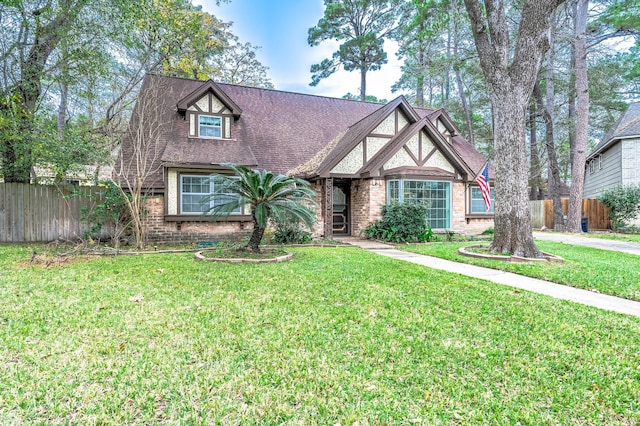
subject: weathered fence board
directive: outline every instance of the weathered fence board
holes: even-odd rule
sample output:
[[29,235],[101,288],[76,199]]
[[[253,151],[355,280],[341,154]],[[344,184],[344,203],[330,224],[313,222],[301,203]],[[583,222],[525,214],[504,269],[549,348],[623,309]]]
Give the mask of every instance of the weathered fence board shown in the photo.
[[[57,240],[76,240],[82,237],[83,233],[89,229],[89,225],[81,221],[81,213],[83,208],[93,209],[100,194],[99,189],[94,187],[74,187],[34,185],[11,183],[0,183],[0,242],[45,242]],[[79,191],[83,195],[75,196],[70,196],[75,191]]]
[[[608,210],[598,199],[582,199],[582,216],[588,218],[588,230],[602,230],[611,229],[611,224],[608,215]],[[554,229],[553,200],[539,200],[537,201],[530,201],[531,219],[532,228],[542,228],[543,224],[547,229]],[[568,206],[568,199],[562,199],[561,202],[564,216],[567,216]]]

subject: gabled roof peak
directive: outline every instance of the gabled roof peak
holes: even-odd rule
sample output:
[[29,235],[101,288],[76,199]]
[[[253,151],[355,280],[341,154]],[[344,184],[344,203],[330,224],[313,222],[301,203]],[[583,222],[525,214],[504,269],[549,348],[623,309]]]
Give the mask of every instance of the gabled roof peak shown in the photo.
[[213,93],[231,112],[237,118],[241,115],[242,110],[213,80],[209,79],[192,92],[177,102],[177,109],[180,111],[186,111],[188,107],[197,101],[208,92]]

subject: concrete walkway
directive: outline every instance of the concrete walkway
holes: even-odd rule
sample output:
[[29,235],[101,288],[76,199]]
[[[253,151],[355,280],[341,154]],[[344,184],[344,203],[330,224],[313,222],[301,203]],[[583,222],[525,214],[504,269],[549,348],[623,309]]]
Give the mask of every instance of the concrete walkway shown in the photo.
[[601,249],[618,251],[638,255],[640,255],[640,244],[636,243],[626,242],[581,236],[580,234],[569,234],[553,232],[533,232],[534,239],[544,240],[564,243],[574,245],[578,245]]
[[602,309],[640,317],[640,302],[633,301],[558,284],[538,279],[531,278],[516,274],[493,269],[460,263],[434,257],[397,250],[393,246],[373,241],[360,239],[355,237],[348,237],[339,239],[348,244],[385,256],[429,267],[485,280],[533,292],[547,295],[558,299],[567,300]]

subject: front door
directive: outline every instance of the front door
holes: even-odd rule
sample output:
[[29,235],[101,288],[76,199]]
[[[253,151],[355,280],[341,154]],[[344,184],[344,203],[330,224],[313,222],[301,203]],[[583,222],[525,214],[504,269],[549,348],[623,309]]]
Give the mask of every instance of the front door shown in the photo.
[[333,235],[350,235],[349,220],[349,189],[348,185],[334,185],[333,190]]

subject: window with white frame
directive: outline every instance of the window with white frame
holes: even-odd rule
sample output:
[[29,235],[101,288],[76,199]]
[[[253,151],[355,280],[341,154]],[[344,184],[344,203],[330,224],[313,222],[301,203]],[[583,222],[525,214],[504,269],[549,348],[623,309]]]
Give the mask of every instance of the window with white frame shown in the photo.
[[[220,179],[215,175],[190,175],[184,174],[180,176],[180,210],[181,214],[186,214],[205,213],[215,206],[228,201],[229,197],[233,197],[236,195],[221,193],[212,196],[216,191],[218,185],[220,185]],[[242,208],[238,208],[230,214],[242,214]]]
[[489,212],[486,209],[486,205],[483,197],[482,196],[482,192],[479,187],[475,186],[470,186],[470,214],[489,214],[494,212],[494,191],[492,187],[490,189],[490,195],[491,204]]
[[198,131],[200,137],[221,138],[222,136],[222,117],[203,115],[198,115]]
[[387,199],[389,203],[398,202],[403,202],[423,204],[427,204],[429,226],[433,229],[450,229],[451,225],[451,182],[441,181],[395,179],[387,181]]

